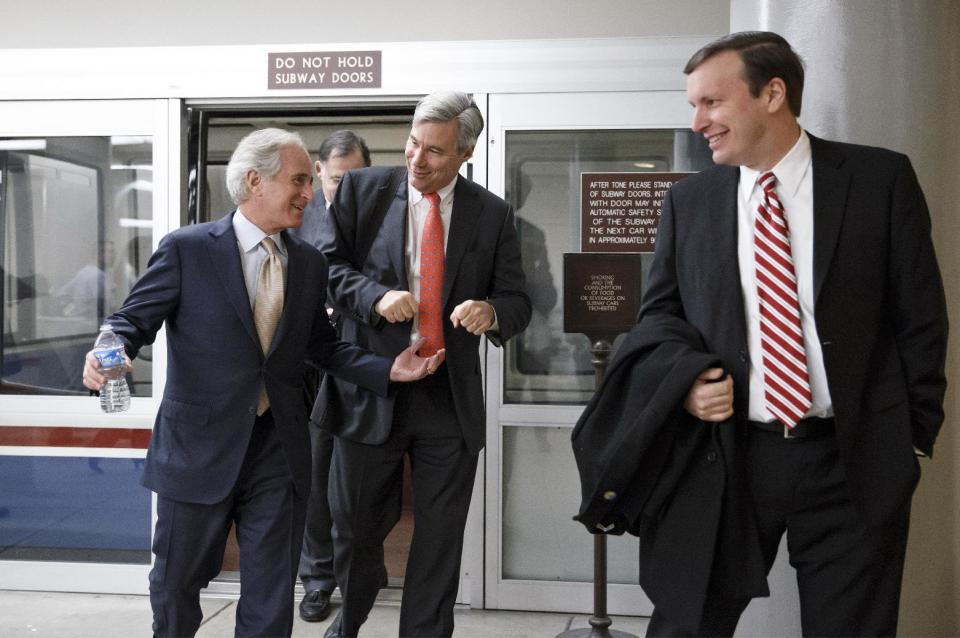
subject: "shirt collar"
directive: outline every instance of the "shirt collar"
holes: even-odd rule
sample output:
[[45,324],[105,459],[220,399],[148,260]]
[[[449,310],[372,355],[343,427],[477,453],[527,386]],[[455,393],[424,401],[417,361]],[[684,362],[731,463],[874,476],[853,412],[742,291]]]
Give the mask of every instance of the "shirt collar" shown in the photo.
[[[437,191],[441,200],[441,205],[451,197],[459,175],[456,175],[452,181]],[[424,198],[424,194],[417,190],[412,184],[408,182],[408,198],[411,203],[415,205],[419,203]]]
[[[249,252],[258,246],[266,235],[263,231],[246,217],[239,207],[233,217],[232,223],[234,231],[241,248],[244,253]],[[280,233],[270,235],[282,255],[286,256],[286,249]]]
[[[790,196],[795,196],[799,189],[804,176],[810,167],[812,157],[809,138],[805,131],[801,129],[799,138],[791,149],[771,170],[776,175],[778,192],[783,192]],[[740,190],[744,199],[748,201],[762,172],[744,166],[740,166]]]

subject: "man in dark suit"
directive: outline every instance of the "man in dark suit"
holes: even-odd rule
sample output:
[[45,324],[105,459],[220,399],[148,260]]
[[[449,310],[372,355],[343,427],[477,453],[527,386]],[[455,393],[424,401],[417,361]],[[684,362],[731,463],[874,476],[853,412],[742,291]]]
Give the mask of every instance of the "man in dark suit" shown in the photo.
[[407,169],[374,167],[346,173],[330,211],[323,250],[330,264],[330,302],[341,315],[342,338],[388,356],[408,346],[415,335],[428,338],[421,355],[446,346],[446,364],[435,374],[383,397],[328,375],[323,381],[313,416],[336,436],[330,479],[330,497],[334,523],[335,567],[344,605],[326,635],[356,636],[383,583],[380,546],[399,517],[404,453],[410,455],[414,504],[414,531],[405,575],[399,632],[401,636],[450,636],[453,630],[453,607],[457,591],[464,529],[479,453],[485,438],[485,416],[478,346],[482,334],[497,345],[526,328],[532,310],[526,293],[513,211],[503,200],[457,174],[470,156],[484,123],[477,107],[465,93],[445,92],[428,95],[418,104],[406,148]]
[[303,221],[299,227],[290,229],[290,233],[310,245],[319,246],[324,218],[334,198],[336,191],[343,176],[347,171],[371,166],[370,153],[365,141],[352,130],[337,130],[325,138],[319,147],[318,158],[314,165],[317,178],[321,187],[315,191],[313,198],[304,210]]
[[[309,157],[299,135],[277,129],[266,129],[249,134],[238,145],[227,168],[227,186],[238,208],[220,221],[183,228],[166,236],[120,310],[106,319],[123,341],[130,359],[166,324],[168,355],[167,377],[144,469],[143,484],[157,493],[157,518],[153,546],[155,562],[149,578],[156,636],[193,636],[200,624],[199,590],[219,573],[230,523],[236,526],[241,565],[241,596],[236,609],[237,636],[289,636],[292,630],[293,593],[311,473],[306,407],[300,394],[305,358],[314,359],[325,369],[385,397],[389,382],[418,379],[437,367],[443,358],[421,359],[408,350],[393,361],[337,339],[324,309],[327,270],[323,255],[284,232],[298,225],[313,193]],[[98,390],[105,381],[92,354],[87,354],[83,383]]]
[[[307,506],[306,522],[299,571],[305,594],[299,605],[299,616],[307,622],[323,621],[330,613],[330,595],[336,587],[333,563],[333,544],[331,534],[332,519],[327,496],[328,479],[333,446],[333,436],[312,421],[309,426],[313,466],[311,491]],[[350,130],[338,130],[326,137],[319,147],[319,159],[314,165],[321,187],[304,210],[303,221],[299,228],[292,228],[289,232],[303,241],[316,247],[320,245],[323,220],[344,174],[349,170],[370,166],[370,154],[365,141]],[[317,393],[320,375],[318,368],[308,365],[306,373],[306,399],[311,410]]]
[[[723,367],[704,369],[688,392],[683,407],[700,421],[718,424],[726,458],[742,470],[743,484],[729,480],[726,491],[744,489],[757,528],[738,535],[742,544],[756,543],[768,572],[786,530],[791,562],[797,570],[804,636],[894,635],[912,493],[920,475],[916,454],[930,456],[943,416],[944,370],[947,324],[943,288],[931,240],[930,218],[910,160],[892,151],[819,140],[798,126],[803,84],[803,63],[784,39],[770,32],[731,34],[702,48],[687,64],[687,94],[694,111],[692,129],[707,138],[716,167],[676,183],[664,201],[656,252],[637,329],[666,318],[690,324]],[[700,627],[654,610],[647,635],[731,635],[747,602],[713,585],[709,589]],[[718,549],[712,565],[729,573],[730,553]]]

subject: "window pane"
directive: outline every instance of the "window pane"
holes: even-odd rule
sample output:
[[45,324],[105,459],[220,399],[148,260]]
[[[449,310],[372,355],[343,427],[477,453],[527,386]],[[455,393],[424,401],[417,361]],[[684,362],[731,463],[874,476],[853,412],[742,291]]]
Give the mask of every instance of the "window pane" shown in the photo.
[[[515,208],[528,289],[533,307],[532,320],[526,331],[507,343],[504,374],[504,400],[509,403],[586,403],[594,387],[594,372],[591,364],[590,343],[584,334],[563,334],[563,302],[562,261],[564,252],[579,252],[580,214],[580,175],[584,172],[660,172],[701,170],[710,165],[709,154],[701,137],[685,130],[508,131],[506,137],[506,198]],[[644,274],[649,269],[653,254],[643,256]]]
[[[2,357],[0,392],[10,394],[87,394],[81,381],[83,355],[91,348],[102,319],[119,308],[131,287],[145,267],[152,247],[152,143],[149,137],[60,137],[40,139],[0,139],[0,234],[2,238]],[[132,394],[140,396],[152,395],[151,348],[142,349],[130,378]]]
[[[503,548],[502,567],[504,579],[545,580],[572,582],[591,582],[593,578],[593,538],[580,523],[571,519],[579,511],[581,493],[576,465],[570,442],[570,429],[566,427],[504,427],[503,432],[503,523],[502,538]],[[608,536],[608,583],[635,584],[639,581],[639,544],[636,536]]]
[[150,563],[151,492],[139,485],[143,463],[143,459],[86,457],[25,457],[0,455],[0,481],[4,486],[0,503],[0,560],[33,560],[65,562],[102,562],[144,564]]

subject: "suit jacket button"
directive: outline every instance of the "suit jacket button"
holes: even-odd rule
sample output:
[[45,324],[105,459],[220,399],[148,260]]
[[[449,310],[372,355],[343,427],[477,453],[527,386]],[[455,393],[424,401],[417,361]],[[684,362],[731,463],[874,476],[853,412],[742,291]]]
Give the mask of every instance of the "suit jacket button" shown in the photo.
[[248,413],[252,415],[255,415],[256,413],[256,407],[252,406],[248,408]]
[[708,462],[712,462],[711,463],[715,462],[717,458],[717,454],[715,450],[712,450],[708,452],[707,457]]
[[739,353],[739,358],[741,362],[746,362],[748,359],[747,352],[744,350],[740,350]]
[[609,501],[616,499],[617,495],[615,491],[609,490],[604,492],[603,497],[604,500]]

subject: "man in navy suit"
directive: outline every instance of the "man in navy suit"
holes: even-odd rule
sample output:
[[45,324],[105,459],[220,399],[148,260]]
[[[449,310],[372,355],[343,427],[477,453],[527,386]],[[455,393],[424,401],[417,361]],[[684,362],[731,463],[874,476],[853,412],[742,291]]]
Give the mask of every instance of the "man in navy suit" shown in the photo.
[[[745,575],[769,571],[785,531],[792,565],[796,566],[804,636],[895,635],[912,494],[920,474],[917,455],[930,456],[943,418],[947,321],[943,287],[932,244],[929,213],[908,157],[891,151],[817,139],[798,125],[805,70],[799,57],[781,36],[764,31],[727,35],[698,51],[687,64],[687,95],[694,109],[692,129],[707,139],[716,167],[678,182],[665,198],[655,254],[637,330],[678,321],[700,333],[707,352],[718,357],[723,366],[703,370],[688,392],[683,408],[700,421],[693,427],[712,428],[721,451],[711,448],[694,467],[728,466],[723,507],[745,502],[742,512],[727,512],[726,521],[750,519],[754,524],[720,530],[723,541],[708,548],[714,576],[698,591],[677,591],[669,564],[651,571],[644,558],[682,551],[685,530],[702,524],[694,511],[682,522],[667,508],[641,538],[641,571],[655,608],[648,636],[731,635],[748,600]],[[670,612],[693,596],[706,598],[700,618]],[[722,585],[720,574],[739,574],[739,580]],[[658,533],[670,519],[672,533]]]
[[[306,407],[301,396],[305,357],[316,360],[321,367],[381,396],[387,396],[390,381],[412,381],[437,368],[443,356],[422,360],[409,349],[392,360],[338,340],[327,319],[324,304],[328,270],[323,256],[285,231],[300,224],[304,208],[313,196],[310,159],[299,135],[277,129],[264,129],[250,134],[238,144],[227,168],[227,186],[238,210],[219,221],[182,228],[164,237],[145,271],[118,312],[106,319],[125,344],[127,355],[133,359],[142,346],[151,343],[165,322],[168,351],[167,378],[146,460],[143,484],[157,493],[157,518],[153,546],[155,562],[149,578],[156,636],[194,636],[200,624],[199,590],[220,572],[229,525],[235,524],[241,564],[241,594],[236,613],[237,636],[290,636],[293,622],[293,590],[301,544],[306,499],[310,489],[311,466]],[[272,338],[261,338],[256,321],[260,268],[278,257],[286,274],[282,308]],[[92,354],[87,354],[83,383],[98,390],[105,381]]]
[[[485,442],[485,414],[478,346],[482,335],[497,345],[523,330],[531,317],[513,211],[506,202],[457,173],[470,156],[484,123],[478,108],[465,93],[446,92],[429,95],[418,104],[406,146],[407,169],[374,167],[346,173],[329,213],[322,249],[330,264],[330,302],[341,315],[341,337],[389,357],[409,346],[414,335],[429,335],[446,345],[446,363],[435,374],[384,397],[344,380],[325,376],[312,417],[336,436],[330,479],[330,500],[334,521],[335,569],[344,604],[326,635],[356,636],[383,584],[382,543],[399,517],[404,453],[410,456],[414,502],[414,532],[405,574],[399,631],[400,636],[451,636],[465,525],[479,453]],[[431,268],[442,262],[442,276]]]
[[[330,613],[330,595],[336,587],[333,563],[332,519],[327,494],[329,471],[333,448],[333,436],[312,421],[309,425],[312,449],[313,471],[299,571],[305,594],[299,605],[299,616],[307,622],[323,621]],[[320,187],[304,211],[303,222],[299,228],[293,228],[289,232],[305,242],[318,247],[321,241],[323,222],[343,175],[348,171],[370,166],[370,154],[365,141],[351,130],[338,130],[326,137],[321,144],[315,168]],[[308,364],[306,384],[308,404],[311,410],[317,394],[320,376],[318,369]]]

